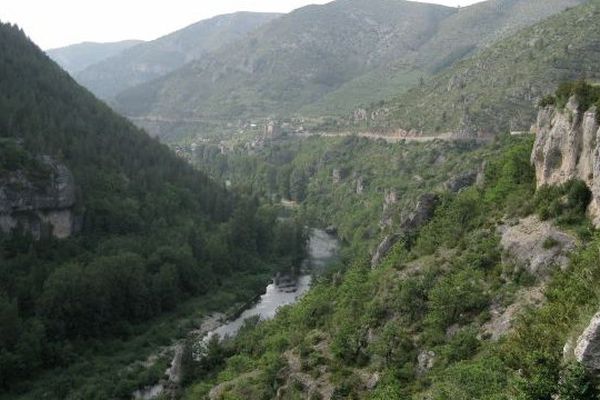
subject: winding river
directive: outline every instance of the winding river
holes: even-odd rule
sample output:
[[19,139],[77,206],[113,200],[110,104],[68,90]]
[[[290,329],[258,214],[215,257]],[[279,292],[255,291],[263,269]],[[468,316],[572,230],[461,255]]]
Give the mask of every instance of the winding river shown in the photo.
[[[236,318],[225,322],[214,329],[206,333],[202,340],[205,344],[216,333],[221,338],[235,336],[247,318],[257,317],[261,320],[273,319],[280,307],[296,303],[310,288],[313,276],[321,274],[325,271],[327,267],[337,260],[339,247],[339,242],[337,238],[320,229],[310,229],[308,245],[308,257],[304,260],[301,270],[301,274],[294,278],[279,275],[266,287],[265,292],[256,302],[251,304]],[[133,394],[134,399],[152,400],[163,393],[165,386],[164,382],[138,391]],[[175,348],[175,355],[171,366],[167,372],[171,382],[178,383],[177,373],[181,359],[182,346],[178,344]]]
[[260,320],[267,320],[273,318],[280,307],[293,304],[309,290],[314,275],[318,275],[324,272],[325,268],[333,262],[337,257],[339,245],[337,238],[319,229],[311,229],[308,244],[308,257],[304,262],[302,270],[303,273],[293,280],[285,276],[275,280],[267,286],[265,292],[254,305],[242,312],[237,318],[226,323],[207,334],[204,339],[206,341],[216,334],[220,337],[233,336],[239,331],[246,319],[258,316]]

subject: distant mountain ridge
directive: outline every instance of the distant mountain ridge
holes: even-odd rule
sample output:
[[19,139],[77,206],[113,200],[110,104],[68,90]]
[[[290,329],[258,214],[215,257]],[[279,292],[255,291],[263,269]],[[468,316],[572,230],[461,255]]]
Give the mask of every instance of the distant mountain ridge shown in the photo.
[[303,108],[300,112],[312,115],[318,115],[324,112],[334,114],[341,111],[348,111],[360,105],[397,96],[408,89],[418,84],[421,80],[445,70],[459,61],[475,54],[480,50],[529,26],[566,9],[586,2],[588,0],[489,0],[459,9],[441,22],[435,35],[422,46],[418,52],[406,55],[401,59],[386,65],[345,84],[319,101]]
[[370,129],[387,131],[399,128],[425,133],[447,132],[452,131],[468,135],[528,130],[535,120],[539,100],[558,86],[560,82],[583,78],[593,81],[600,80],[600,26],[595,22],[600,16],[600,2],[596,0],[561,13],[496,43],[473,57],[459,63],[428,81],[391,101],[371,107],[369,111],[380,116],[368,122]]
[[56,62],[68,72],[73,75],[96,63],[100,62],[136,45],[143,43],[141,40],[127,40],[117,42],[107,43],[85,42],[64,47],[47,50],[46,53]]
[[90,66],[75,75],[76,80],[89,89],[100,98],[111,99],[118,93],[128,88],[160,77],[209,52],[214,51],[224,45],[229,44],[244,37],[250,32],[280,15],[275,13],[238,12],[231,14],[223,15],[201,21],[155,40],[140,44]]
[[114,104],[117,109],[159,136],[179,130],[182,135],[203,129],[207,121],[234,121],[251,118],[283,118],[295,115],[306,116],[338,115],[368,103],[396,96],[495,41],[585,0],[493,0],[460,9],[414,2],[391,0],[339,0],[324,5],[304,7],[263,26],[242,40],[224,47],[157,80],[134,87],[119,94]]

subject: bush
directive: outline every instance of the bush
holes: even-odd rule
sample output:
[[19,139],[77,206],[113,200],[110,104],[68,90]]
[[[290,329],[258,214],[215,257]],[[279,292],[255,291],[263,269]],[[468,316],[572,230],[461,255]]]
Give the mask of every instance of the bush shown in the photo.
[[586,219],[586,211],[592,197],[591,192],[585,183],[579,180],[572,180],[560,186],[545,186],[539,189],[534,198],[533,202],[535,211],[542,220],[555,219],[561,224],[570,225],[575,225],[585,223]]
[[571,363],[562,370],[560,376],[558,391],[559,398],[562,400],[587,400],[598,399],[599,392],[592,383],[589,375],[582,365],[578,363]]

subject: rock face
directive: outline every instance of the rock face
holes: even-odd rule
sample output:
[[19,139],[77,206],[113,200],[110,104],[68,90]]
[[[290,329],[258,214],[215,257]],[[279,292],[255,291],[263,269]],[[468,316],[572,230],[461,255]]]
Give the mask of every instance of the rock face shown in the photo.
[[371,261],[371,265],[373,268],[379,265],[383,259],[394,245],[402,236],[398,234],[393,234],[391,235],[387,235],[383,240],[378,246],[375,252],[372,257]]
[[454,177],[448,181],[444,185],[446,190],[452,193],[457,193],[464,189],[474,185],[478,179],[478,172],[468,172]]
[[576,247],[576,238],[559,230],[548,221],[540,221],[536,215],[521,220],[514,226],[503,225],[498,228],[501,235],[501,244],[504,250],[503,263],[515,263],[537,277],[542,278],[546,277],[553,266],[566,267],[568,260],[568,253]]
[[413,212],[406,218],[402,222],[400,226],[402,232],[407,233],[412,233],[420,228],[432,218],[440,197],[436,194],[430,193],[426,193],[419,198]]
[[[439,199],[439,195],[428,193],[421,196],[418,200],[415,209],[401,223],[399,233],[392,234],[385,237],[383,241],[378,246],[371,259],[371,267],[374,268],[378,266],[385,257],[391,248],[402,238],[413,233],[420,228],[432,218]],[[386,205],[388,201],[388,195],[386,192]]]
[[37,180],[32,179],[22,170],[12,171],[0,176],[0,232],[9,233],[16,229],[30,234],[36,239],[52,235],[57,238],[65,238],[73,234],[76,227],[73,211],[75,204],[75,185],[73,176],[67,167],[54,161],[45,155],[38,160],[48,172],[47,177]]
[[587,327],[579,338],[578,338],[574,353],[576,360],[582,364],[587,370],[595,374],[600,373],[600,311],[592,319]]
[[384,198],[382,214],[381,218],[379,223],[380,229],[384,230],[387,227],[391,226],[393,223],[394,206],[398,201],[398,197],[397,193],[394,189],[390,189],[384,191]]
[[531,161],[536,170],[537,186],[561,184],[573,179],[579,179],[585,182],[592,192],[592,200],[589,208],[589,212],[596,226],[600,226],[600,144],[598,138],[600,131],[597,116],[598,111],[593,107],[585,112],[581,111],[576,98],[571,98],[564,110],[558,110],[552,106],[544,108],[539,112],[536,124],[533,129],[536,134],[536,139],[531,157]]

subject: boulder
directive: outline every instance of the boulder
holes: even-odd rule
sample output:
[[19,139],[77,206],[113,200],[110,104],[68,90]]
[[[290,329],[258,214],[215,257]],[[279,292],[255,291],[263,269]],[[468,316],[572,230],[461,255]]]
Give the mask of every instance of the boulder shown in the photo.
[[594,315],[589,324],[577,341],[574,351],[575,358],[579,362],[589,371],[595,374],[600,373],[600,312]]
[[420,196],[413,212],[406,218],[402,222],[400,226],[400,230],[405,233],[413,233],[420,228],[432,218],[439,201],[439,195],[431,193],[427,193]]
[[417,360],[418,360],[417,371],[417,375],[422,375],[426,373],[434,367],[436,355],[433,351],[422,350],[419,354]]
[[542,221],[536,216],[531,216],[520,220],[516,225],[503,225],[498,228],[501,238],[501,244],[504,251],[503,262],[508,264],[512,263],[526,270],[538,278],[543,278],[547,277],[552,267],[557,266],[563,268],[567,266],[569,260],[567,255],[576,248],[577,241],[575,237],[559,230],[550,221]]
[[414,210],[401,222],[399,232],[391,235],[387,235],[379,245],[373,254],[371,261],[371,267],[374,268],[378,266],[388,253],[391,248],[402,238],[413,234],[432,218],[439,199],[438,195],[430,193],[421,196],[418,200]]

